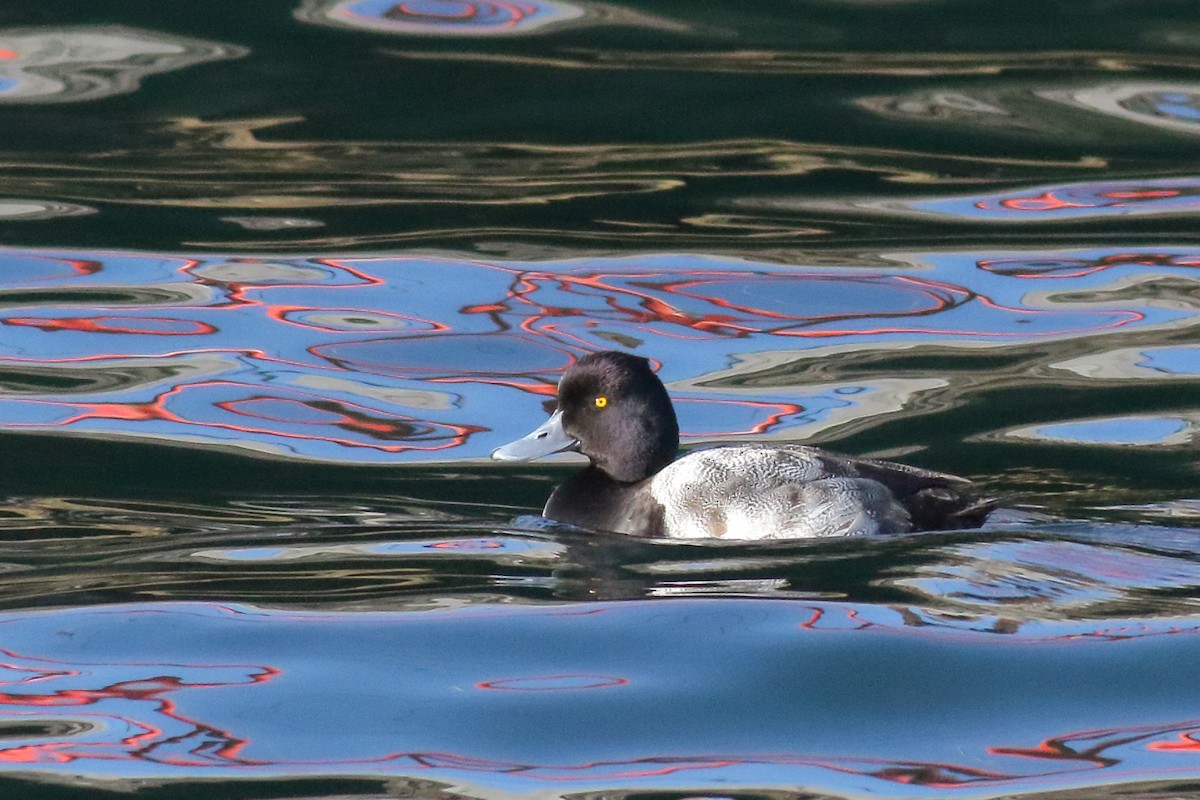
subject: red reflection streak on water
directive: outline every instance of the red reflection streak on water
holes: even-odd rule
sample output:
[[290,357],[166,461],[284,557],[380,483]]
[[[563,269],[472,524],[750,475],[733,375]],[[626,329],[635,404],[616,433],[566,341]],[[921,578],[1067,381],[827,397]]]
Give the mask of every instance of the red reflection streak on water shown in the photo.
[[[399,3],[390,11],[385,13],[385,17],[392,18],[396,10],[401,11],[404,16],[415,21],[436,24],[458,24],[471,23],[478,17],[488,18],[502,15],[505,21],[496,27],[501,30],[515,27],[524,19],[537,13],[538,7],[533,4],[521,4],[500,2],[492,3],[474,3],[467,0],[462,0],[456,4],[464,9],[459,14],[435,14],[424,12],[418,8],[414,8],[408,3]],[[373,15],[362,15],[346,9],[343,14],[352,17],[373,17]]]
[[[92,259],[87,259],[30,255],[29,259],[41,262],[48,262],[58,265],[65,264],[69,269],[71,277],[86,277],[101,272],[104,268],[103,262]],[[64,276],[60,274],[36,278],[22,278],[29,282],[44,282],[61,280]],[[3,53],[8,51],[0,50],[0,58],[4,58]]]
[[859,630],[877,626],[873,622],[861,619],[858,610],[851,608],[835,609],[845,616],[848,621],[854,623],[854,628],[849,628],[843,625],[838,625],[835,621],[826,628],[819,625],[827,620],[830,610],[822,607],[809,608],[811,615],[807,620],[798,624],[799,628],[807,630],[829,631],[834,630]]
[[[509,775],[547,783],[634,779],[756,765],[808,767],[907,785],[946,789],[1033,779],[1073,773],[1080,770],[1055,770],[1043,773],[1010,773],[942,762],[896,761],[869,758],[790,755],[732,755],[656,756],[620,761],[599,761],[574,764],[537,764],[501,761],[451,752],[395,752],[371,758],[351,759],[257,760],[241,754],[252,742],[180,715],[170,708],[169,721],[183,721],[194,727],[185,734],[166,737],[162,728],[122,717],[114,717],[143,732],[119,740],[126,750],[113,752],[107,743],[50,742],[0,750],[0,761],[23,763],[65,763],[83,760],[142,760],[182,767],[259,767],[316,766],[321,768],[405,762],[420,769],[461,771]],[[201,741],[188,751],[193,759],[157,752],[167,746],[197,738]]]
[[[319,395],[310,395],[311,399],[298,400],[294,398],[261,396],[213,404],[222,409],[241,416],[255,416],[236,410],[235,403],[266,399],[285,402],[296,402],[316,410],[339,415],[342,421],[336,427],[382,440],[400,438],[401,426],[447,429],[450,433],[442,438],[449,441],[433,444],[410,443],[399,445],[370,444],[358,441],[207,421],[186,419],[166,408],[167,400],[189,389],[226,386],[245,388],[242,384],[215,380],[197,382],[168,389],[146,402],[104,403],[68,402],[48,400],[40,400],[41,405],[78,409],[78,413],[52,425],[64,427],[89,419],[104,419],[134,421],[159,420],[197,427],[232,431],[245,434],[264,435],[288,439],[317,440],[352,447],[366,447],[384,452],[433,451],[462,446],[471,435],[486,430],[478,425],[435,423],[407,418],[384,418],[372,416],[364,407],[331,401]],[[7,427],[47,427],[47,423],[24,423],[12,422]]]
[[[52,318],[9,318],[0,320],[0,324],[33,327],[49,332],[65,330],[89,333],[116,334],[142,334],[159,336],[204,335],[216,333],[218,329],[213,326],[199,321],[160,317],[124,317],[103,316],[90,318],[78,317]],[[183,326],[191,326],[192,330],[172,330],[145,327],[139,330],[136,324],[158,322]]]
[[557,392],[556,384],[543,381],[533,381],[527,382],[515,379],[508,379],[478,375],[473,376],[455,377],[430,377],[421,379],[425,382],[433,384],[451,385],[458,384],[481,384],[511,388],[530,393],[553,397]]
[[1200,626],[1185,627],[1181,626],[1172,626],[1164,628],[1157,628],[1147,625],[1139,625],[1097,629],[1097,630],[1048,638],[1043,640],[1049,642],[1087,640],[1120,641],[1152,637],[1185,634],[1195,635],[1200,633]]
[[[1042,212],[1075,209],[1124,208],[1143,202],[1180,197],[1192,197],[1197,194],[1196,190],[1186,191],[1182,189],[1145,189],[1141,190],[1117,190],[1095,193],[1094,200],[1083,202],[1062,198],[1053,191],[1048,191],[1040,195],[1008,198],[998,201],[997,206],[1017,211],[1032,212]],[[974,204],[976,208],[987,211],[992,205],[990,201],[979,201]]]
[[[1169,734],[1183,732],[1182,737],[1194,732],[1199,723],[1195,720],[1163,725],[1150,725],[1119,728],[1086,730],[1044,740],[1036,746],[1031,748],[1009,747],[988,747],[988,753],[1040,760],[1079,762],[1101,768],[1108,768],[1121,764],[1121,759],[1110,755],[1104,755],[1104,751]],[[1171,743],[1151,742],[1146,745],[1149,750],[1171,749]]]
[[[892,634],[915,634],[927,639],[941,637],[957,641],[963,629],[956,624],[912,614],[905,621],[884,619],[876,621],[864,619],[858,608],[832,606],[834,607],[808,607],[809,617],[796,625],[801,629],[822,632],[842,632],[872,628]],[[1146,625],[1111,627],[1082,632],[1048,636],[1042,635],[1020,636],[1016,630],[997,630],[989,628],[978,628],[969,625],[967,629],[1001,635],[1018,643],[1037,645],[1070,643],[1081,641],[1110,641],[1114,642],[1158,636],[1165,636],[1185,634],[1194,635],[1200,634],[1200,626],[1179,626],[1157,627]]]
[[1168,752],[1177,752],[1181,751],[1200,752],[1200,729],[1178,733],[1177,741],[1161,742],[1151,742],[1146,748],[1153,751]]
[[[386,284],[386,280],[370,274],[349,265],[340,259],[328,258],[317,258],[312,260],[314,263],[326,266],[332,269],[343,271],[357,279],[362,281],[363,285],[372,286],[382,286]],[[365,259],[359,259],[360,262]]]
[[[336,259],[313,259],[311,263],[346,273],[362,282],[358,284],[330,284],[323,281],[228,281],[196,274],[197,269],[213,267],[212,261],[201,259],[185,259],[184,264],[176,272],[187,276],[189,282],[218,289],[226,299],[224,304],[208,306],[212,308],[229,308],[245,306],[265,306],[263,302],[246,297],[247,293],[255,290],[317,288],[329,290],[357,288],[363,286],[383,286],[386,280],[373,276],[349,266]],[[227,263],[240,264],[272,264],[271,260],[248,258],[232,258]]]
[[[613,285],[607,281],[629,280],[630,285],[644,287],[647,281],[669,274],[659,271],[631,274],[592,273],[579,275],[524,271],[490,265],[484,265],[512,274],[514,279],[505,302],[466,306],[459,310],[463,314],[488,314],[502,331],[511,327],[500,315],[513,309],[512,302],[538,309],[534,314],[524,317],[519,324],[521,330],[536,337],[548,332],[563,335],[561,329],[548,320],[565,317],[592,317],[593,312],[574,307],[550,306],[538,303],[531,298],[545,284],[555,285],[566,294],[600,292],[607,306],[621,315],[625,322],[644,325],[658,323],[682,326],[701,333],[721,335],[724,330],[735,336],[744,336],[762,331],[757,327],[735,324],[735,317],[722,314],[693,315],[685,313],[653,293],[664,288],[654,283],[646,292]],[[693,275],[702,276],[710,282],[720,278],[747,277],[744,273],[725,271],[697,271]],[[669,294],[673,285],[687,286],[703,282],[698,276],[685,281],[664,284]],[[580,338],[570,335],[577,344],[590,348],[590,344]],[[631,302],[622,305],[623,298]],[[772,315],[763,310],[760,315]],[[661,331],[661,336],[672,336]]]
[[[1020,308],[997,303],[986,295],[969,292],[971,298],[985,307],[1009,313],[1022,320],[1037,316],[1059,317],[1073,314],[1083,316],[1092,313],[1088,311],[1079,311]],[[781,332],[781,335],[801,336],[818,338],[855,335],[914,334],[930,333],[930,330],[914,327],[892,327],[888,328],[853,329],[813,332]],[[1041,331],[1001,332],[958,329],[937,329],[936,334],[980,338],[1019,338],[1024,339],[1057,335],[1059,331]],[[1110,329],[1145,320],[1145,313],[1125,310],[1112,310],[1109,314],[1125,316],[1123,320],[1095,326],[1094,330]],[[920,317],[937,311],[923,311],[913,314]],[[943,284],[948,288],[953,288],[965,292],[969,291],[949,284]],[[914,280],[900,276],[898,280]]]
[[[420,447],[411,444],[402,446],[367,446],[387,452],[400,452],[408,450],[433,451],[461,446],[471,434],[485,430],[478,426],[420,422],[411,418],[398,419],[373,416],[362,406],[325,400],[300,401],[287,398],[259,395],[240,399],[215,403],[216,407],[243,416],[301,424],[306,424],[291,417],[272,417],[242,410],[238,407],[261,401],[294,403],[313,410],[333,415],[337,421],[331,422],[324,420],[307,424],[328,425],[381,440],[409,440],[418,435],[429,435],[438,427],[450,429],[454,434],[450,441],[439,445]],[[291,438],[316,439],[352,446],[365,446],[361,443],[345,440],[332,439],[326,436],[309,436],[231,426],[231,429],[247,432],[264,433]]]
[[[178,670],[235,670],[244,672],[244,681],[195,681],[168,674],[117,682],[95,689],[63,689],[43,694],[0,692],[0,706],[46,708],[94,706],[108,702],[150,704],[163,722],[161,726],[119,714],[88,713],[71,715],[76,717],[114,719],[139,732],[122,738],[117,742],[90,742],[54,741],[0,748],[0,763],[68,763],[80,760],[147,760],[179,766],[204,766],[212,763],[212,758],[250,765],[238,755],[250,742],[220,729],[192,719],[180,713],[175,703],[163,695],[183,689],[223,688],[267,683],[283,673],[277,668],[261,665],[224,665],[132,664],[118,665],[133,669]],[[20,670],[46,673],[39,680],[65,677],[84,678],[93,665],[50,661],[3,650],[3,655],[12,660],[3,666]],[[207,755],[204,760],[185,759],[169,754],[162,756],[155,752],[164,747],[197,738],[201,741],[188,752]],[[183,726],[185,733],[166,736],[167,729]],[[50,663],[58,665],[52,669],[38,665]],[[23,680],[16,683],[26,685],[33,681]],[[113,745],[122,748],[113,753]]]
[[[515,280],[504,302],[463,307],[460,314],[485,313],[492,315],[496,322],[507,330],[508,325],[497,316],[501,313],[512,310],[512,301],[536,308],[538,312],[523,319],[519,326],[527,332],[537,336],[540,324],[557,317],[587,317],[593,314],[580,308],[541,305],[530,298],[545,284],[553,284],[566,294],[597,291],[604,295],[606,305],[623,316],[627,322],[637,324],[664,323],[683,326],[700,332],[719,333],[724,327],[743,335],[753,330],[732,324],[732,318],[725,315],[688,315],[648,291],[639,291],[611,285],[605,281],[628,279],[631,285],[639,286],[641,281],[664,276],[664,272],[652,271],[635,275],[599,273],[578,275],[516,270],[492,266],[514,275]],[[706,277],[745,277],[744,273],[709,271],[701,273]],[[622,305],[621,299],[633,301],[630,305]]]
[[[521,330],[536,336],[559,330],[547,321],[559,317],[594,317],[594,312],[572,307],[539,305],[533,298],[543,283],[553,284],[564,293],[600,291],[607,306],[622,315],[624,322],[643,325],[662,323],[681,326],[706,337],[713,335],[739,337],[760,334],[806,338],[826,338],[912,334],[930,334],[984,338],[1031,338],[1057,335],[1058,331],[999,332],[962,329],[930,329],[914,325],[812,330],[795,330],[842,320],[929,317],[975,300],[986,307],[1024,318],[1038,315],[1061,316],[1072,312],[1061,309],[1031,309],[1006,306],[964,287],[942,281],[899,275],[842,275],[835,273],[805,273],[804,280],[870,284],[884,280],[913,286],[932,300],[927,307],[916,311],[856,313],[796,316],[750,306],[739,306],[721,298],[681,290],[729,278],[747,279],[747,272],[693,270],[688,279],[656,284],[648,281],[669,275],[663,272],[628,273],[572,275],[521,271],[485,264],[516,276],[505,302],[462,307],[460,314],[487,313],[503,331],[511,328],[500,315],[513,309],[513,302],[538,309],[518,323]],[[742,314],[744,319],[728,314],[688,314],[655,295],[653,291],[662,291]],[[1132,311],[1114,312],[1124,314],[1126,318],[1097,328],[1113,328],[1143,320],[1146,316]],[[754,277],[777,278],[796,278],[790,273],[758,273]],[[643,292],[610,283],[616,280],[625,280],[632,286],[651,287]],[[657,336],[691,339],[663,332],[654,331]],[[776,320],[779,325],[765,325],[759,320]]]
[[[306,363],[271,356],[260,350],[242,350],[223,348],[191,348],[184,350],[167,351],[153,356],[153,358],[166,360],[197,355],[227,355],[246,358],[261,362],[296,367],[309,367]],[[101,353],[96,355],[76,356],[57,358],[6,356],[2,361],[10,363],[59,364],[84,364],[92,362],[110,362],[116,360],[125,360],[134,361],[150,356],[125,356],[109,353]]]
[[1185,196],[1183,192],[1178,190],[1145,190],[1141,191],[1131,191],[1125,192],[1117,191],[1104,193],[1100,196],[1116,199],[1149,200],[1181,196]]
[[[630,679],[612,676],[585,674],[560,674],[553,675],[499,679],[477,682],[475,688],[483,690],[536,692],[555,691],[576,691],[600,688],[608,688],[629,685]],[[562,682],[566,685],[516,685],[537,682]],[[588,684],[572,684],[568,682],[573,679],[584,679],[593,681]]]
[[[251,741],[182,715],[170,701],[157,695],[183,687],[165,679],[115,685],[90,693],[89,702],[113,699],[155,702],[156,713],[167,719],[164,727],[125,717],[113,717],[140,731],[115,743],[49,742],[0,750],[0,761],[23,763],[64,763],[79,760],[145,760],[185,767],[345,766],[406,761],[419,768],[507,774],[550,783],[654,777],[688,771],[720,769],[745,765],[806,766],[909,785],[945,788],[1061,774],[1078,770],[1056,770],[1038,775],[1002,772],[940,762],[903,761],[850,757],[822,757],[799,755],[736,755],[656,756],[618,761],[600,761],[571,764],[545,764],[508,762],[448,752],[394,752],[371,758],[326,760],[318,759],[261,761],[241,755]],[[187,752],[204,758],[187,758],[156,752],[166,746],[199,737],[201,742]],[[167,737],[164,731],[178,721],[189,727],[188,732]],[[233,684],[191,684],[187,688],[205,688]],[[125,746],[123,751],[111,752],[112,745]]]
[[9,660],[0,661],[0,668],[19,673],[29,673],[29,675],[18,680],[0,680],[0,686],[28,684],[53,679],[76,676],[80,674],[78,670],[53,667],[42,667],[28,662],[40,660],[27,658],[6,649],[0,649],[0,653]]
[[[711,280],[693,280],[664,284],[663,289],[667,292],[710,303],[748,316],[779,320],[794,326],[801,319],[805,325],[813,325],[833,321],[879,317],[906,316],[935,314],[969,301],[976,295],[971,291],[955,285],[928,279],[918,279],[905,276],[845,276],[833,274],[811,274],[805,276],[806,281],[873,285],[885,279],[917,286],[921,292],[933,301],[930,307],[919,311],[894,314],[873,312],[796,316],[766,310],[755,307],[738,305],[721,298],[683,291],[683,289],[710,284]],[[740,330],[750,333],[762,332],[760,327],[740,326]],[[773,329],[768,332],[782,335],[797,335],[786,330]]]
[[[501,314],[514,310],[513,302],[537,309],[517,323],[521,331],[542,338],[548,333],[569,340],[589,351],[595,346],[550,322],[554,318],[594,316],[594,312],[578,308],[541,305],[532,298],[544,284],[555,285],[562,293],[602,293],[606,305],[628,323],[647,325],[657,323],[681,326],[702,335],[698,337],[676,336],[660,330],[655,335],[687,339],[716,335],[739,337],[760,334],[814,338],[930,333],[981,338],[1028,338],[1056,335],[1056,331],[999,332],[957,329],[930,330],[919,326],[887,326],[810,331],[794,329],[846,319],[932,316],[975,300],[986,306],[1024,319],[1037,315],[1061,316],[1071,311],[1018,308],[1003,305],[962,286],[932,279],[900,275],[847,275],[835,273],[804,273],[803,280],[870,283],[886,280],[913,286],[932,300],[928,307],[912,312],[795,316],[744,305],[686,290],[725,279],[747,279],[748,273],[723,270],[694,270],[687,279],[654,284],[652,280],[676,274],[652,269],[639,273],[591,273],[580,275],[527,271],[476,261],[477,266],[510,274],[514,279],[505,301],[461,307],[460,314],[489,314],[500,330],[512,330]],[[1172,266],[1197,266],[1185,256],[1153,256],[1122,254],[1105,258],[1114,263]],[[656,295],[656,291],[710,304],[737,314],[697,314],[685,312]],[[1097,328],[1113,328],[1144,320],[1146,315],[1131,311],[1114,311],[1125,318]],[[540,394],[554,394],[552,385],[496,382]],[[797,278],[789,272],[752,273],[753,278]],[[980,268],[990,271],[989,266],[1000,262],[979,262]],[[780,325],[764,325],[760,320],[777,320]],[[613,283],[622,280],[642,291]],[[591,327],[600,323],[594,319],[587,322]]]
[[[725,758],[718,756],[699,756],[671,758],[650,758],[619,762],[593,762],[576,765],[556,766],[555,771],[580,771],[593,772],[610,768],[600,774],[605,779],[624,779],[663,776],[687,770],[706,769],[717,769],[749,763],[754,763],[759,760],[733,757]],[[539,775],[536,771],[548,769],[548,765],[522,765],[518,770],[508,770],[512,772],[519,771],[527,777],[545,781],[565,781],[594,779],[594,775],[573,776],[569,774]],[[772,759],[766,759],[770,764]]]
[[927,786],[933,788],[954,788],[969,784],[1014,780],[1025,776],[939,762],[893,761],[864,758],[829,758],[794,755],[762,755],[750,756],[716,755],[647,757],[625,761],[601,761],[555,766],[498,762],[447,753],[419,753],[408,755],[417,763],[427,767],[510,774],[547,782],[588,781],[656,777],[687,771],[710,770],[749,765],[799,766],[821,768],[841,773],[874,778],[902,784]]
[[[573,293],[580,289],[598,291],[604,294],[606,305],[625,316],[627,322],[644,325],[658,323],[681,326],[699,333],[740,337],[764,331],[761,325],[737,324],[737,318],[726,314],[688,314],[653,293],[659,291],[705,301],[720,307],[723,301],[701,296],[691,296],[675,290],[679,287],[691,286],[720,279],[746,278],[744,273],[724,271],[698,271],[688,280],[645,285],[651,279],[665,277],[669,273],[651,272],[633,275],[594,273],[586,275],[558,275],[546,273],[528,273],[522,283],[525,289],[513,293],[510,297],[538,308],[540,312],[522,323],[522,328],[536,333],[534,326],[544,318],[559,316],[590,316],[581,309],[541,306],[528,297],[538,290],[540,282],[557,283],[564,293]],[[766,318],[795,319],[759,309],[737,309],[744,313]],[[630,285],[644,289],[640,291],[611,285],[608,281],[627,279]],[[620,298],[631,300],[632,304],[622,306]]]
[[[1200,267],[1200,256],[1173,254],[1120,253],[1107,255],[1090,262],[1085,260],[1048,258],[1043,261],[1036,259],[992,259],[977,261],[978,269],[1008,277],[1038,279],[1043,278],[1077,278],[1097,273],[1111,268],[1127,266],[1165,267]],[[1048,269],[1031,269],[1029,265],[1046,262],[1063,265]]]
[[801,413],[805,410],[804,406],[788,403],[745,400],[724,400],[707,398],[702,400],[697,400],[686,398],[676,400],[676,406],[690,402],[698,402],[708,405],[719,405],[723,404],[758,409],[775,409],[775,411],[769,412],[765,420],[744,430],[708,431],[702,434],[681,433],[681,438],[743,435],[748,433],[757,434],[766,434],[786,418]]
[[[432,384],[481,384],[507,387],[538,394],[553,396],[556,392],[556,386],[543,377],[547,370],[537,368],[521,371],[498,372],[495,367],[483,366],[475,368],[462,364],[446,364],[438,368],[446,374],[431,374],[433,368],[424,366],[410,367],[403,364],[389,363],[386,374],[415,379]],[[363,368],[364,361],[325,353],[325,349],[336,345],[320,344],[309,347],[307,352],[314,357],[333,364],[340,369],[351,371]],[[540,345],[550,346],[563,356],[568,365],[577,360],[578,356],[568,350],[544,341],[545,337],[534,332],[534,336]],[[437,333],[403,337],[401,341],[411,342],[426,338]],[[553,374],[564,370],[566,366],[548,371]],[[362,340],[358,344],[384,340]],[[369,365],[365,371],[372,371]],[[480,334],[468,334],[473,337]]]
[[399,10],[407,16],[432,19],[439,22],[444,21],[456,22],[473,19],[480,14],[474,5],[461,1],[456,4],[462,10],[458,13],[430,14],[414,9],[407,3],[398,3],[392,10]]
[[897,783],[935,788],[949,789],[977,783],[1013,780],[1019,776],[975,768],[945,764],[926,764],[918,762],[903,764],[872,771],[864,770],[840,769],[829,765],[829,769],[872,777]]
[[[1059,308],[1054,310],[1042,309],[1023,309],[1006,306],[996,303],[985,296],[979,294],[978,299],[980,303],[987,307],[1005,311],[1028,318],[1042,315],[1057,316],[1076,315],[1083,316],[1088,315],[1090,311],[1072,311]],[[1113,309],[1107,313],[1121,318],[1106,324],[1094,326],[1093,330],[1115,329],[1146,320],[1146,314],[1137,311]],[[992,337],[1010,337],[1031,338],[1035,336],[1046,336],[1055,335],[1055,331],[1030,333],[1001,333],[961,332],[965,335]]]
[[[1073,202],[1059,198],[1052,192],[1047,192],[1042,195],[1010,198],[999,201],[999,206],[1019,211],[1051,211],[1069,208],[1079,208],[1083,209],[1097,207],[1096,203],[1081,203]],[[987,201],[979,201],[974,204],[977,209],[986,210],[992,205]]]
[[[548,336],[571,343],[585,352],[589,352],[595,348],[595,344],[574,333],[570,328],[565,328],[555,323],[551,323],[531,317],[522,321],[520,325],[521,330],[540,339],[544,339]],[[585,328],[596,328],[600,323],[596,320],[586,319],[583,323]],[[657,371],[660,363],[650,359],[652,367]],[[567,356],[573,360],[577,357],[568,351],[562,350]]]

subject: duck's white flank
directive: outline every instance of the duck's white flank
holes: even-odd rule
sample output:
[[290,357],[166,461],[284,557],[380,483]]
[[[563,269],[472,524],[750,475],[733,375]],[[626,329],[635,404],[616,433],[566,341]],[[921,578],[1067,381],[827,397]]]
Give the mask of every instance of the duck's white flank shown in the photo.
[[674,538],[699,538],[762,539],[842,536],[910,531],[910,516],[886,487],[876,481],[850,476],[830,476],[827,466],[813,450],[804,447],[772,448],[752,447],[724,447],[694,452],[668,465],[651,480],[650,493],[664,509],[664,535]]

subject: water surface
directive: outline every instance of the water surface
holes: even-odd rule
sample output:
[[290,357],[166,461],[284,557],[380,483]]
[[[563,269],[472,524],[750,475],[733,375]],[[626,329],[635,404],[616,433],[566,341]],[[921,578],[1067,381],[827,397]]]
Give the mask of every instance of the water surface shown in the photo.
[[[1200,702],[1191,675],[1200,623],[1200,499],[1197,494],[1200,153],[1200,20],[1187,4],[879,2],[855,0],[738,4],[327,0],[95,6],[55,0],[0,13],[0,436],[7,454],[0,535],[0,788],[12,797],[430,798],[1191,797],[1200,778]],[[804,441],[968,475],[1003,505],[982,530],[842,541],[681,544],[575,530],[538,517],[544,498],[578,463],[492,464],[487,454],[543,420],[562,372],[585,353],[615,348],[650,357],[677,403],[685,449],[721,441]]]

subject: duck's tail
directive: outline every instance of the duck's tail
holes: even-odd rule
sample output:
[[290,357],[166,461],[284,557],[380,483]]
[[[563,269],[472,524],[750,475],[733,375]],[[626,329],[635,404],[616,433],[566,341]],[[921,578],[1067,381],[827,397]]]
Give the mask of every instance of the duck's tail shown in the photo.
[[1000,498],[975,496],[953,486],[931,486],[920,489],[902,500],[911,517],[914,530],[946,530],[976,528],[980,527],[990,512],[997,507]]

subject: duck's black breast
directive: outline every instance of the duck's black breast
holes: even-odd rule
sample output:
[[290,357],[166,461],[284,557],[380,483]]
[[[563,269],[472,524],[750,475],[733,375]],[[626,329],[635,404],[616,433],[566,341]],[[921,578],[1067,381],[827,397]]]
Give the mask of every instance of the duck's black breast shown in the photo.
[[629,484],[615,481],[593,466],[578,473],[556,488],[547,502],[542,515],[547,518],[589,529],[654,537],[663,535],[664,508],[650,491],[652,478]]

